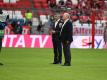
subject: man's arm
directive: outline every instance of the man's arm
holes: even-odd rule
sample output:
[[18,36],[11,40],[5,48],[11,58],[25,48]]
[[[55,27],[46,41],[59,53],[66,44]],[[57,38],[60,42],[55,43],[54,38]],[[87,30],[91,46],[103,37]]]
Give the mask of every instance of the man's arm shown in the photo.
[[68,35],[67,33],[68,37],[67,43],[68,43],[72,42],[73,30],[73,26],[71,22],[70,21],[67,25],[67,26]]

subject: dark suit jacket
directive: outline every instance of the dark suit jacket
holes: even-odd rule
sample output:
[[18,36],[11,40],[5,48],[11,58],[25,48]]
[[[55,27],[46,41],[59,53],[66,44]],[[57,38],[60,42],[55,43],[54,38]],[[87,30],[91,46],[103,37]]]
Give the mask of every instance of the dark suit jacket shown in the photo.
[[71,43],[73,40],[73,26],[71,21],[69,19],[64,25],[63,27],[62,25],[62,29],[60,33],[60,37],[62,42],[70,41]]
[[59,20],[55,28],[55,22],[53,28],[52,28],[55,32],[55,34],[52,34],[52,37],[55,39],[59,39],[60,35],[60,31],[63,24],[63,21],[61,20]]

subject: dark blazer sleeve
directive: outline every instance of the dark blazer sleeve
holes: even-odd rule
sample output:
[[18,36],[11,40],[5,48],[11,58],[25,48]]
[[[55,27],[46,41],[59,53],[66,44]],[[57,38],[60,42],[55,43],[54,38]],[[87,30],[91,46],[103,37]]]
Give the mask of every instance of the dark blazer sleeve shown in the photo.
[[63,27],[62,30],[60,38],[62,42],[70,41],[71,43],[73,40],[73,26],[71,21],[67,21]]
[[71,21],[68,21],[66,25],[67,33],[67,40],[71,42],[73,41],[73,26]]

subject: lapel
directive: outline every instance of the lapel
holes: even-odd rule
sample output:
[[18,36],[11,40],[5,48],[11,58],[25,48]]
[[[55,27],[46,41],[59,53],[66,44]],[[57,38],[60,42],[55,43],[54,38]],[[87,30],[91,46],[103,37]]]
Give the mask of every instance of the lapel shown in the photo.
[[69,20],[70,19],[67,19],[62,26],[60,33],[61,36],[61,33],[64,27]]
[[55,28],[56,28],[60,21],[60,19],[58,19],[55,23]]

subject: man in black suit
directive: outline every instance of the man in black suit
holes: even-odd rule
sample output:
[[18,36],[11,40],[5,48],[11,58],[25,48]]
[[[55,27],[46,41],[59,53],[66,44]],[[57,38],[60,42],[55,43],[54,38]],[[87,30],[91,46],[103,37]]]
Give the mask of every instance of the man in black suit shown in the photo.
[[71,64],[71,58],[70,45],[72,43],[73,39],[73,26],[71,21],[70,20],[70,15],[68,13],[64,13],[63,16],[64,24],[63,24],[61,29],[60,34],[61,41],[63,45],[63,48],[65,60],[64,66],[70,66]]
[[60,32],[63,22],[60,18],[60,15],[58,14],[54,16],[55,21],[53,26],[51,27],[52,37],[53,46],[54,52],[54,60],[53,64],[61,64],[62,62],[62,47],[61,42],[59,36],[60,36]]
[[[2,44],[2,40],[4,36],[4,30],[6,25],[7,15],[3,14],[3,12],[1,8],[0,10],[0,52],[1,54]],[[3,65],[1,62],[0,65]]]

